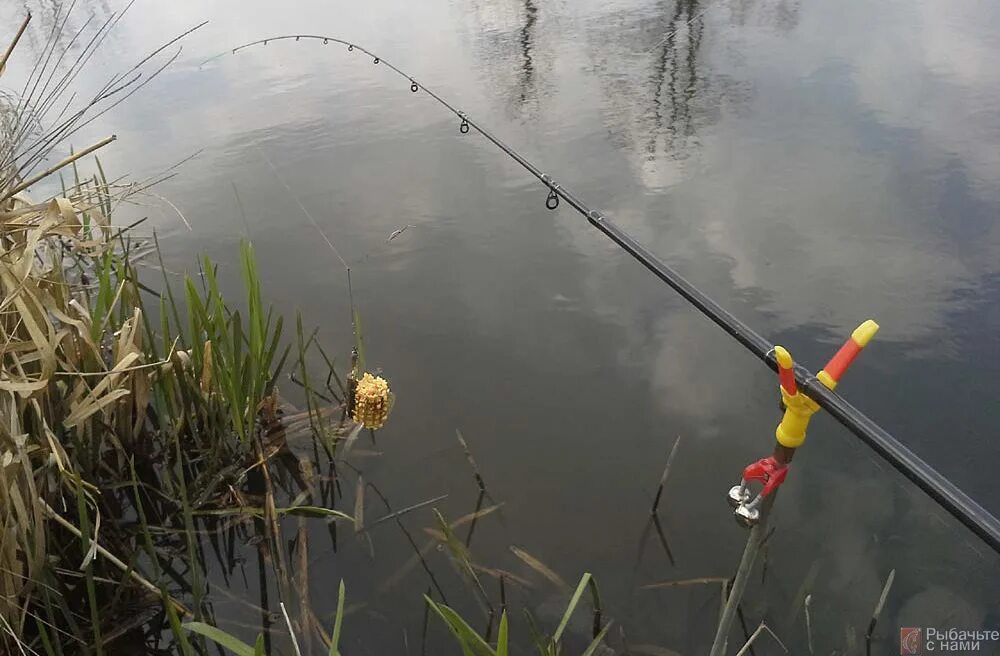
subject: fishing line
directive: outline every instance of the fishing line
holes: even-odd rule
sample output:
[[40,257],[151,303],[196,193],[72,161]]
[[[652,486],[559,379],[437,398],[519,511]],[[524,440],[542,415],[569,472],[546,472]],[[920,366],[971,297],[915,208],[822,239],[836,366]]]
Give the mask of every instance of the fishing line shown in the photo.
[[[585,217],[588,222],[608,237],[774,371],[778,370],[773,344],[697,288],[615,224],[600,211],[592,209],[566,188],[466,114],[413,77],[368,49],[343,39],[323,35],[294,34],[276,36],[247,43],[203,61],[201,65],[254,46],[289,40],[306,40],[345,45],[348,51],[367,55],[375,65],[383,65],[408,81],[412,93],[422,91],[460,118],[459,132],[466,135],[473,128],[550,189],[545,202],[547,209],[555,210],[563,200]],[[1000,521],[879,425],[836,393],[823,385],[812,372],[796,363],[795,374],[800,390],[824,409],[837,421],[865,443],[899,472],[923,491],[941,507],[1000,554]],[[705,10],[688,20],[688,25],[703,14]]]
[[256,141],[251,138],[252,143],[260,156],[267,164],[280,184],[282,185],[326,243],[330,249],[343,266],[346,273],[349,299],[352,330],[356,340],[360,339],[357,327],[357,314],[353,296],[353,290],[351,272],[351,267],[322,228],[281,175],[274,163],[269,159]]
[[710,7],[710,5],[706,5],[702,10],[686,21],[664,35],[664,37],[653,46],[641,54],[648,55],[672,38],[682,29],[690,26],[697,20],[704,16]]
[[275,177],[278,181],[285,189],[326,243],[330,249],[346,270],[349,272],[350,268],[347,262],[313,216],[304,205],[282,176],[277,168],[258,145],[256,141],[252,141],[256,150],[272,171]]

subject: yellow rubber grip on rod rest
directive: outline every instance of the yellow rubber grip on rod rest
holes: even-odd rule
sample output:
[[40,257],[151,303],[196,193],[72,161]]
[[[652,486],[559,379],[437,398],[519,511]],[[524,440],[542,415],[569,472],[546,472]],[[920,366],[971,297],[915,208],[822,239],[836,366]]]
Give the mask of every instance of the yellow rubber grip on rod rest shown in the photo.
[[[775,434],[778,443],[785,447],[792,448],[798,448],[805,441],[808,425],[812,415],[819,410],[819,406],[813,401],[793,387],[795,393],[790,393],[784,385],[778,385],[785,408],[784,414],[776,429]],[[789,352],[781,346],[775,346],[775,355],[779,368],[779,378],[783,378],[794,372],[794,362]]]
[[[794,381],[794,363],[789,352],[781,346],[775,346],[775,355],[779,369],[779,378],[782,382],[779,388],[785,407],[785,412],[775,431],[777,441],[783,446],[790,448],[798,448],[805,440],[810,419],[820,408],[814,401],[798,391]],[[816,377],[828,389],[833,390],[841,377],[864,348],[879,330],[879,325],[872,320],[867,320],[852,332],[851,336]]]

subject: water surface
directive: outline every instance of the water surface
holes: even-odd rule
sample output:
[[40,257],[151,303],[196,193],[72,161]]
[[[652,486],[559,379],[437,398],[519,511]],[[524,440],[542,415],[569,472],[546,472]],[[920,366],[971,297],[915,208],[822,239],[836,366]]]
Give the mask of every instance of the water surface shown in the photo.
[[[720,600],[717,586],[639,590],[652,581],[732,575],[746,536],[731,519],[724,495],[745,464],[770,452],[777,413],[774,375],[567,208],[547,212],[544,188],[479,136],[459,134],[456,118],[371,60],[333,44],[280,42],[200,63],[245,41],[288,33],[321,33],[363,43],[451,100],[627,230],[728,309],[817,369],[858,322],[875,317],[883,328],[841,387],[843,394],[993,512],[1000,513],[995,391],[1000,383],[1000,230],[1000,11],[996,2],[740,0],[695,1],[392,0],[367,3],[137,3],[101,54],[103,67],[121,67],[188,26],[211,20],[186,41],[177,65],[91,128],[90,137],[118,133],[104,167],[140,176],[202,150],[158,191],[184,212],[190,231],[167,205],[133,208],[159,232],[169,269],[192,271],[196,252],[217,259],[229,288],[238,289],[238,240],[254,240],[267,294],[284,313],[300,309],[330,350],[345,358],[351,341],[345,271],[308,216],[312,216],[349,264],[373,363],[384,368],[398,399],[391,423],[377,436],[382,457],[357,462],[398,506],[448,493],[438,508],[451,518],[473,510],[477,491],[454,435],[462,430],[503,513],[479,525],[471,549],[479,562],[531,575],[507,548],[518,544],[571,581],[590,570],[600,582],[616,645],[655,644],[686,654],[705,653]],[[818,653],[856,651],[886,575],[896,569],[895,587],[880,621],[880,653],[894,653],[897,626],[1000,627],[998,558],[828,417],[819,416],[778,501],[766,580],[748,592],[747,621],[772,623],[793,653],[808,653],[801,591],[810,592],[812,641]],[[374,559],[363,541],[342,540],[336,553],[319,527],[313,544],[312,603],[323,619],[336,607],[334,582],[344,577],[353,600],[368,602],[347,621],[346,644],[356,653],[419,653],[426,577],[417,569],[389,594],[377,590],[411,552],[400,531],[387,523],[373,532]],[[660,511],[670,557],[653,537],[640,546],[660,471],[677,436],[682,440]],[[512,593],[554,623],[561,601],[539,580],[535,589]],[[256,616],[220,598],[217,610],[225,626],[250,637]],[[451,602],[477,617],[473,599],[454,581]],[[233,590],[257,603],[253,573]],[[406,520],[415,532],[434,521],[426,509]]]

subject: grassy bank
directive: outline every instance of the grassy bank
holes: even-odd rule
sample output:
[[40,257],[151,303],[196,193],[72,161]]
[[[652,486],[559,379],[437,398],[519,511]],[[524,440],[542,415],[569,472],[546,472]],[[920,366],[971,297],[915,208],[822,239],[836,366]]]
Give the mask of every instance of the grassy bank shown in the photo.
[[[273,538],[281,515],[300,513],[347,517],[331,508],[276,506],[270,462],[289,433],[308,432],[329,450],[352,422],[346,411],[347,386],[329,392],[329,404],[306,390],[309,412],[287,415],[274,382],[294,358],[320,357],[301,331],[284,340],[284,323],[264,307],[251,245],[243,245],[241,267],[246,295],[235,310],[220,293],[212,262],[200,262],[201,276],[170,282],[153,243],[135,237],[135,226],[117,227],[111,219],[122,204],[133,202],[163,177],[137,181],[108,179],[94,153],[114,139],[110,136],[75,154],[67,145],[81,127],[142,85],[136,82],[162,51],[158,49],[130,70],[114,76],[92,99],[74,107],[69,85],[117,19],[113,16],[91,36],[61,34],[66,16],[56,13],[47,43],[36,58],[23,92],[0,98],[0,355],[0,517],[0,653],[122,653],[122,645],[156,632],[158,622],[169,627],[183,652],[191,649],[180,621],[205,619],[204,541],[197,535],[238,517],[229,527],[231,540],[245,518]],[[156,291],[141,281],[137,266],[149,262],[164,272]],[[5,51],[3,65],[12,59],[31,19],[27,17]],[[27,192],[55,186],[60,190],[39,200]],[[46,163],[65,150],[70,152],[53,166]]]
[[[313,490],[309,464],[289,456],[286,440],[307,434],[332,464],[339,442],[357,434],[374,410],[357,403],[355,424],[345,402],[353,390],[354,370],[341,376],[299,324],[290,339],[285,339],[284,322],[264,306],[251,245],[242,246],[241,269],[246,294],[235,310],[220,293],[213,264],[202,260],[199,276],[172,285],[152,245],[111,224],[116,203],[127,202],[135,187],[113,185],[100,174],[75,181],[55,197],[37,203],[20,193],[11,194],[2,207],[0,282],[2,286],[0,398],[4,420],[0,433],[0,502],[5,523],[0,561],[0,642],[6,654],[25,649],[53,654],[101,652],[136,638],[144,644],[159,622],[169,626],[182,652],[191,648],[181,621],[212,619],[203,599],[207,586],[204,570],[206,543],[221,549],[250,529],[273,543],[268,554],[282,554],[280,518],[293,515],[351,519],[335,509],[331,484],[288,508],[275,501],[296,496],[274,489],[294,477],[302,490]],[[293,412],[278,396],[277,378],[294,367],[301,370],[309,410]],[[312,393],[304,363],[315,358],[331,364],[326,392]],[[147,260],[164,271],[158,292],[141,281],[136,265]],[[268,558],[280,581],[291,583],[287,562]],[[6,193],[20,184],[8,177],[2,186]]]

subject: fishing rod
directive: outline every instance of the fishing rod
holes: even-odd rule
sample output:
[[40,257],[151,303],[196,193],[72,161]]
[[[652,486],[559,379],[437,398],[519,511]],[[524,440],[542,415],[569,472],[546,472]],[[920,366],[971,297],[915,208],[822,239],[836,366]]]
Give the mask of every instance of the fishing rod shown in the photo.
[[[402,70],[363,46],[335,37],[307,34],[293,34],[266,38],[247,43],[203,61],[202,65],[224,56],[255,46],[281,41],[316,41],[346,45],[348,51],[367,55],[375,65],[383,65],[410,82],[411,93],[424,92],[460,119],[459,132],[467,135],[473,128],[550,189],[544,204],[550,210],[558,209],[561,199],[586,218],[589,223],[603,233],[774,371],[780,371],[773,344],[700,290],[624,231],[601,212],[588,206],[573,193],[461,110]],[[801,391],[930,497],[942,508],[1000,554],[1000,521],[993,515],[871,419],[823,383],[807,368],[795,362],[792,371]]]

